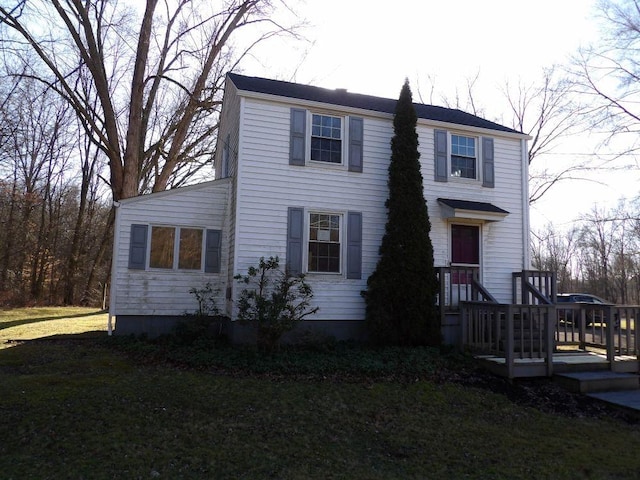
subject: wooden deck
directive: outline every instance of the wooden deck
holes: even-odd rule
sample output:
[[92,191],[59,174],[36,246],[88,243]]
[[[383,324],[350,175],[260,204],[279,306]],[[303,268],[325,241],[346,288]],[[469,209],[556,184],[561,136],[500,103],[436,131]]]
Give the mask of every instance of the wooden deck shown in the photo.
[[508,378],[542,376],[550,376],[556,373],[602,369],[617,372],[638,372],[640,352],[640,306],[589,304],[556,304],[556,284],[554,272],[524,270],[512,274],[512,304],[500,304],[481,283],[478,267],[438,267],[440,287],[438,297],[443,337],[446,342],[474,355],[489,369]]
[[462,307],[462,347],[477,357],[491,371],[509,378],[541,376],[551,376],[555,373],[604,369],[616,372],[638,372],[640,307],[575,305],[571,306],[576,319],[570,322],[565,319],[567,312],[566,308],[553,305],[508,305],[485,302],[463,302]]
[[587,371],[609,370],[619,372],[637,373],[640,369],[637,357],[626,355],[615,356],[613,364],[608,360],[605,352],[578,351],[562,351],[552,354],[552,368],[549,369],[545,358],[514,358],[510,376],[505,356],[487,355],[475,355],[481,365],[497,375],[513,378],[538,377],[561,373],[569,373]]

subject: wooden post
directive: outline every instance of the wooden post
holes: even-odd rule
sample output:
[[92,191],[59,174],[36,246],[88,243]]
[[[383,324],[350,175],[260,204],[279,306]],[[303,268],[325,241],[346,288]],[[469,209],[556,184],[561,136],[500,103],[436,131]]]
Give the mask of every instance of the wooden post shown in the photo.
[[[634,352],[637,362],[640,358],[640,322],[638,317],[640,312],[640,308],[634,308],[633,320],[634,324],[633,330],[634,334]],[[629,325],[630,319],[627,317],[626,322],[627,329],[629,329]]]
[[548,377],[553,376],[553,355],[555,348],[555,343],[554,339],[555,335],[555,328],[557,317],[556,309],[555,305],[550,305],[552,306],[540,307],[545,309],[544,318],[545,316],[546,346],[546,372]]
[[505,361],[507,369],[507,374],[509,379],[514,378],[514,331],[514,314],[512,305],[508,305],[507,308],[506,323],[507,321],[506,329],[507,333],[505,353]]
[[[614,370],[615,356],[615,345],[614,341],[615,331],[614,308],[613,306],[609,306],[604,310],[606,313],[605,320],[606,318],[606,343],[607,359],[610,363],[610,370]],[[595,320],[595,315],[593,315],[593,320]]]

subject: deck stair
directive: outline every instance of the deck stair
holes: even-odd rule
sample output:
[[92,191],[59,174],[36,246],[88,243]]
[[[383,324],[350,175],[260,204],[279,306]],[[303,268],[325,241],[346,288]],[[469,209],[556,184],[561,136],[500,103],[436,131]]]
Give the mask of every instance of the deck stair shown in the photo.
[[554,375],[554,380],[563,387],[572,392],[585,394],[615,391],[619,391],[640,390],[640,378],[637,374],[613,372],[608,370],[598,370],[594,371],[567,372]]
[[607,370],[592,370],[586,371],[558,373],[554,375],[554,380],[569,391],[580,393],[612,405],[640,417],[640,376],[634,373],[620,372],[615,372]]

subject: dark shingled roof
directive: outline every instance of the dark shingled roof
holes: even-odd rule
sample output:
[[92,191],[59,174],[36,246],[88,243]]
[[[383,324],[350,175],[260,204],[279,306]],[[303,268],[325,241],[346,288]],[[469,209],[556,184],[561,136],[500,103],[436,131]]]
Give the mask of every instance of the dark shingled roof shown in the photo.
[[[249,77],[229,72],[228,77],[239,90],[268,94],[362,109],[394,114],[397,100],[347,92],[346,90],[337,89],[335,90],[300,84],[256,77]],[[417,115],[420,118],[511,133],[522,133],[515,130],[484,119],[460,110],[414,103]]]
[[509,212],[489,203],[472,201],[454,199],[450,199],[438,198],[437,200],[438,202],[455,209],[467,210],[476,211],[496,213],[503,214],[508,214]]

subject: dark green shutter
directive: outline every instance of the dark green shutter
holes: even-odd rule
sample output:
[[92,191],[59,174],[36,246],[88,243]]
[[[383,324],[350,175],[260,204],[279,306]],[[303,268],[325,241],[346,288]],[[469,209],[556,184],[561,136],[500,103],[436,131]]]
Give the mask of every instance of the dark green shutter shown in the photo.
[[492,138],[488,138],[482,137],[482,161],[483,183],[483,187],[493,188],[495,187],[494,166],[494,143]]
[[133,269],[144,270],[146,265],[146,251],[148,226],[140,224],[132,224],[130,234],[130,244],[128,268]]
[[222,232],[219,230],[206,229],[205,252],[205,273],[220,273],[221,263],[221,242]]
[[434,135],[435,177],[435,181],[442,182],[448,182],[448,163],[447,140],[447,132],[443,130],[435,130]]
[[306,110],[292,108],[290,115],[290,155],[289,164],[302,166],[305,165],[305,158],[306,150],[305,146],[306,132]]
[[302,273],[303,234],[304,224],[304,212],[303,208],[299,208],[289,207],[288,212],[287,239],[286,266],[288,272],[293,275],[297,275]]
[[349,150],[348,167],[349,171],[358,172],[363,172],[363,119],[356,117],[349,117]]
[[347,219],[347,279],[361,279],[362,275],[362,213],[358,212],[348,212]]

